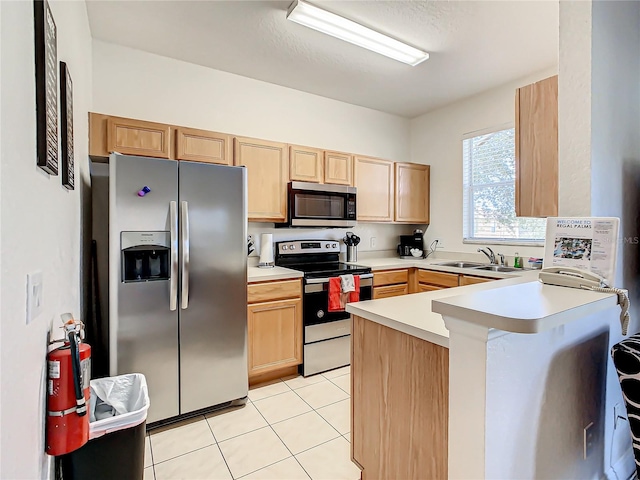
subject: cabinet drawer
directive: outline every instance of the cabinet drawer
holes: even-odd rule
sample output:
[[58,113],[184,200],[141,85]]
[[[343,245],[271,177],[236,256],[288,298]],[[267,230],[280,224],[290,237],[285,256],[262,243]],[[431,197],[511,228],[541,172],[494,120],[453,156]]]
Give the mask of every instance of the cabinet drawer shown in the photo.
[[439,286],[421,283],[418,286],[418,292],[425,292],[438,290],[446,288],[446,287]]
[[407,268],[402,270],[396,270],[388,271],[374,272],[374,281],[373,283],[374,287],[378,286],[398,284],[401,283],[408,283],[408,272]]
[[466,275],[461,275],[460,278],[460,285],[468,285],[488,282],[494,280],[493,278],[481,277],[468,276]]
[[302,292],[301,287],[301,280],[289,280],[287,281],[270,282],[251,284],[248,285],[247,300],[249,304],[254,303],[270,301],[282,299],[301,297]]
[[408,294],[408,284],[404,284],[385,286],[373,287],[373,299],[378,299],[399,296]]
[[418,283],[425,283],[439,286],[444,287],[454,287],[458,286],[458,274],[446,273],[430,271],[420,270],[418,273]]

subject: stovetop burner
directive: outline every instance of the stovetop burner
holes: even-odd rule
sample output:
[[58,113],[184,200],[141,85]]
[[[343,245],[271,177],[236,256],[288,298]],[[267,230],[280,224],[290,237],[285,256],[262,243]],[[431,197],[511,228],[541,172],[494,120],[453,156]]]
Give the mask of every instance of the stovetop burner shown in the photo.
[[305,278],[309,278],[325,276],[333,276],[345,274],[361,274],[371,272],[371,268],[360,265],[348,264],[340,262],[320,262],[316,263],[287,264],[286,268],[297,270],[304,272]]

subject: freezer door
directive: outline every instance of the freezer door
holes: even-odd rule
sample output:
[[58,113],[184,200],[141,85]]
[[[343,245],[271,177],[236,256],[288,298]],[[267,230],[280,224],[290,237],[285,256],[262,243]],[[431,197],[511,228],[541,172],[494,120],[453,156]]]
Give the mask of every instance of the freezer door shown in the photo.
[[180,262],[183,267],[180,289],[180,370],[181,414],[220,404],[246,396],[248,392],[248,377],[246,353],[247,300],[246,255],[247,214],[246,191],[246,170],[241,167],[232,167],[186,162],[180,162],[179,169],[181,240]]
[[[147,381],[151,403],[146,422],[152,422],[179,415],[178,343],[178,310],[171,310],[171,290],[172,280],[176,288],[174,299],[177,295],[177,215],[172,219],[171,204],[177,205],[178,195],[178,162],[151,158],[116,155],[110,156],[110,241],[109,271],[110,293],[110,371],[112,375],[136,372],[143,373]],[[171,280],[162,280],[122,282],[122,231],[147,232],[172,232],[175,240],[171,246],[171,255],[176,261],[175,270],[169,265]],[[147,185],[151,191],[142,197],[136,193]]]

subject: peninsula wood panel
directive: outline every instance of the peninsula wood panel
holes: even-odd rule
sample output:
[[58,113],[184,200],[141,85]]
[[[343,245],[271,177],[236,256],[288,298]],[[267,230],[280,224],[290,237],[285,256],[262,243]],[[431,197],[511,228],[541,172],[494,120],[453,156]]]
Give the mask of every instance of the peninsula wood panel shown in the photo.
[[302,299],[294,299],[248,305],[248,356],[249,376],[261,375],[276,370],[302,364]]
[[255,139],[238,137],[234,139],[234,165],[247,167],[248,199],[248,221],[285,222],[287,215],[287,186],[289,174],[288,169],[288,151],[287,144]]
[[395,163],[395,221],[399,222],[419,224],[429,224],[430,220],[430,166],[426,165],[407,163]]
[[379,299],[405,295],[409,293],[409,287],[407,283],[402,284],[374,287],[373,292],[372,299]]
[[302,289],[301,280],[289,280],[285,281],[281,281],[258,283],[248,284],[247,297],[248,304],[283,299],[301,297],[302,293]]
[[357,219],[361,221],[384,222],[392,222],[394,218],[394,211],[393,207],[394,201],[394,163],[389,161],[365,157],[355,157],[354,162],[355,184],[357,188]]
[[494,280],[496,279],[484,277],[477,277],[465,275],[460,275],[459,286],[490,282]]
[[291,145],[289,148],[290,181],[299,181],[321,183],[323,179],[323,150],[308,147],[304,147],[295,145]]
[[538,217],[557,216],[558,212],[558,77],[554,76],[516,90],[516,121],[515,130],[516,168],[516,215],[526,217]]
[[232,137],[227,134],[195,129],[180,127],[176,129],[176,158],[180,160],[193,161],[226,165],[232,165]]
[[459,285],[458,274],[447,273],[423,270],[419,270],[418,275],[418,282],[423,283],[430,284],[443,287],[455,287]]
[[109,117],[107,120],[107,152],[117,152],[123,154],[154,157],[168,159],[172,156],[170,155],[171,139],[171,127],[168,125],[131,119],[115,117]]
[[331,184],[336,184],[353,186],[353,156],[347,153],[343,153],[331,151],[324,151],[324,183]]
[[364,469],[362,478],[373,479],[433,480],[448,479],[448,390],[449,358],[447,349],[353,315],[351,371],[351,437],[352,459]]

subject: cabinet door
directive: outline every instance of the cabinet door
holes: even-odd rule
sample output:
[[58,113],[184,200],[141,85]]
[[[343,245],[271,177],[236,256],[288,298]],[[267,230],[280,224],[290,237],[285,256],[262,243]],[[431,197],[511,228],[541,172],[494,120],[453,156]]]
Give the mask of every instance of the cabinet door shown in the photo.
[[354,157],[355,185],[357,189],[357,221],[392,222],[394,217],[393,205],[394,201],[393,194],[394,172],[393,162],[365,157]]
[[373,299],[378,299],[399,296],[408,294],[409,290],[408,288],[408,284],[403,284],[387,286],[373,287]]
[[495,280],[496,279],[491,278],[481,277],[477,277],[464,275],[460,275],[460,281],[459,285],[461,286],[488,282]]
[[234,138],[234,165],[246,167],[248,180],[248,221],[277,222],[285,222],[287,215],[288,152],[286,144],[248,138]]
[[183,160],[228,165],[232,165],[232,153],[231,135],[203,130],[179,127],[176,132],[176,159]]
[[293,300],[260,303],[248,306],[248,356],[249,376],[256,375],[302,363],[302,299]]
[[416,224],[429,224],[430,167],[425,165],[406,163],[395,163],[395,221]]
[[323,151],[314,148],[291,145],[289,148],[290,178],[291,181],[300,181],[321,183],[323,179]]
[[557,216],[558,210],[558,77],[555,76],[516,90],[516,120],[515,131],[516,163],[516,216],[537,217]]
[[167,125],[137,120],[114,117],[107,118],[107,148],[108,152],[116,152],[124,154],[170,159],[170,133],[171,127]]
[[353,186],[353,157],[351,154],[329,151],[324,151],[324,183],[329,184],[336,184]]

